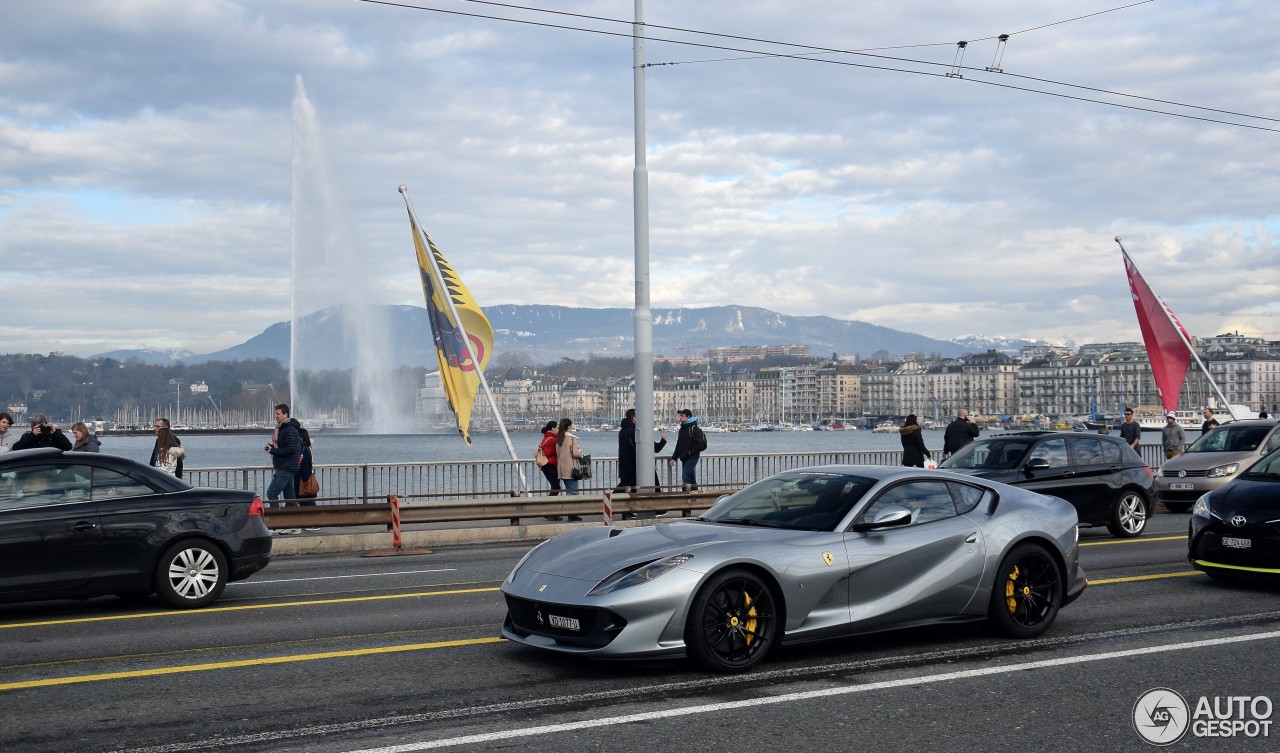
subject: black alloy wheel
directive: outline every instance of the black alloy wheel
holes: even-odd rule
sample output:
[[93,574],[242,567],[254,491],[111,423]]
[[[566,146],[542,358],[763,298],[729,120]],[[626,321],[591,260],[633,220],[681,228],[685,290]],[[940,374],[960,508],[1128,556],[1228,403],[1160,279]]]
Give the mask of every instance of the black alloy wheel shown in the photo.
[[1059,570],[1053,559],[1041,546],[1034,544],[1020,544],[1005,557],[1000,566],[992,591],[989,615],[992,625],[1000,632],[1011,637],[1024,639],[1038,637],[1053,624],[1062,602],[1064,590]]
[[693,599],[686,625],[685,636],[688,656],[708,670],[724,673],[745,672],[764,659],[777,640],[778,616],[773,592],[761,578],[748,571],[734,569],[716,574],[701,588]]

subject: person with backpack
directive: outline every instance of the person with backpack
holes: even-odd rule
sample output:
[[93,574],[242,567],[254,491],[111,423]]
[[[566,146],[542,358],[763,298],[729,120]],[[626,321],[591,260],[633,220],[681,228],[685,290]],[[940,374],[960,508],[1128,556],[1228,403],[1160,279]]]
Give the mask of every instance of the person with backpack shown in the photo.
[[688,491],[697,491],[696,470],[700,455],[708,446],[705,434],[697,424],[698,420],[689,409],[681,409],[678,413],[680,424],[675,448],[669,464],[674,465],[678,460],[681,464],[682,483]]

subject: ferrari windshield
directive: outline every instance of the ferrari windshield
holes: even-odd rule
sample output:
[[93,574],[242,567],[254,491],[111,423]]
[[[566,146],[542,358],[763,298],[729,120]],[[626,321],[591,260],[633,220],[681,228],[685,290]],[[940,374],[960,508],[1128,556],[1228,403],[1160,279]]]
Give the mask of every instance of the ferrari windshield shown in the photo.
[[777,475],[756,483],[720,501],[700,518],[705,520],[729,524],[752,525],[803,530],[832,531],[866,493],[877,483],[877,479],[847,474],[797,471]]
[[987,440],[980,440],[969,443],[957,451],[942,464],[944,468],[1006,470],[1018,467],[1031,443],[1027,438],[995,438]]

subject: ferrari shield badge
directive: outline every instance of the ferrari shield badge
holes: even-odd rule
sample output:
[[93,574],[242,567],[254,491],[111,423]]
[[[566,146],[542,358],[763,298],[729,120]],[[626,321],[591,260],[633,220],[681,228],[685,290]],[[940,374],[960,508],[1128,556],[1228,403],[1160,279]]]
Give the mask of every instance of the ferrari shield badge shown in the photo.
[[822,554],[822,558],[828,567],[832,567],[834,560],[834,556],[832,552],[828,551],[824,551]]

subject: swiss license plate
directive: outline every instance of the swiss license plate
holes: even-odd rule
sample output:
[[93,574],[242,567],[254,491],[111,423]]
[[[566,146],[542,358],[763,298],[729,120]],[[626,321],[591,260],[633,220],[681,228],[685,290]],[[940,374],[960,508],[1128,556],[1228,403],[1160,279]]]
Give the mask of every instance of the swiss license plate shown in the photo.
[[1167,487],[1171,490],[1195,490],[1195,484],[1191,482],[1170,482]]
[[576,631],[580,631],[580,623],[578,619],[565,617],[554,615],[548,615],[548,621],[551,626],[567,630]]
[[1224,547],[1243,549],[1247,549],[1251,547],[1251,540],[1246,538],[1222,537],[1221,542]]

